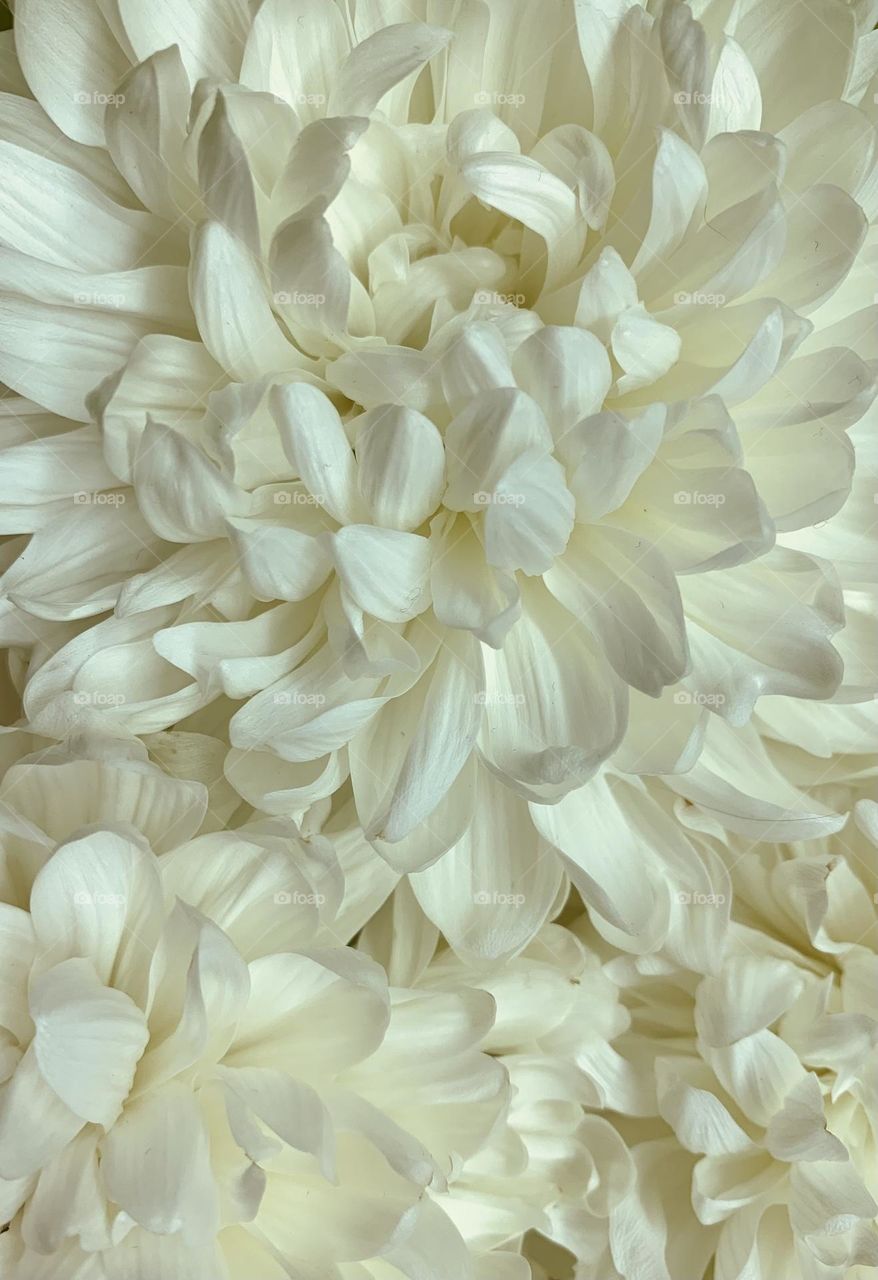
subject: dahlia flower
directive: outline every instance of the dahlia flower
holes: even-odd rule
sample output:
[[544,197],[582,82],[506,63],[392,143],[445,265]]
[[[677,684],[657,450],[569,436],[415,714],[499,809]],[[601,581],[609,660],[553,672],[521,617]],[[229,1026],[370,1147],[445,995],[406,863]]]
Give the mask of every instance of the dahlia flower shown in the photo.
[[[412,881],[434,918],[450,880],[488,879],[490,893],[525,896],[515,929],[479,913],[458,930],[500,955],[521,948],[549,916],[569,874],[595,910],[637,947],[670,907],[660,888],[666,850],[631,899],[641,860],[635,846],[604,850],[602,832],[641,774],[685,772],[700,754],[706,718],[743,730],[760,698],[827,699],[840,685],[846,602],[833,560],[846,557],[844,524],[827,559],[809,549],[807,530],[845,507],[855,458],[845,432],[872,402],[875,376],[863,357],[874,314],[866,225],[875,203],[869,5],[748,0],[723,15],[705,4],[441,3],[225,0],[144,6],[134,0],[18,0],[0,142],[6,166],[0,376],[7,383],[4,511],[3,640],[14,649],[28,722],[57,739],[96,722],[117,735],[159,733],[219,699],[230,704],[228,778],[252,804],[288,815],[351,793],[357,822],[380,855]],[[690,880],[709,874],[687,851]]]
[[[382,969],[362,954],[332,944],[320,918],[330,912],[335,872],[326,842],[295,845],[294,833],[276,821],[195,837],[207,800],[201,787],[170,778],[141,760],[75,759],[50,753],[38,762],[28,757],[7,771],[0,792],[5,840],[0,912],[4,974],[0,1140],[4,1275],[29,1280],[44,1276],[360,1276],[355,1262],[381,1256],[382,1275],[440,1275],[452,1256],[463,1275],[476,1265],[448,1218],[424,1199],[426,1187],[441,1193],[492,1133],[506,1106],[507,1072],[478,1048],[494,1020],[491,997],[460,985],[433,992],[389,991]],[[433,1251],[446,1262],[425,1271]]]
[[730,840],[725,852],[734,888],[733,918],[721,971],[694,984],[683,971],[658,976],[628,959],[610,962],[607,970],[622,986],[632,1015],[631,1030],[616,1043],[638,1073],[643,1094],[633,1114],[660,1116],[668,1128],[633,1147],[634,1188],[610,1224],[615,1265],[626,1280],[676,1276],[684,1265],[698,1275],[712,1257],[716,1280],[835,1280],[869,1274],[878,1264],[878,1135],[878,954],[878,825],[875,801],[848,797],[853,816],[841,834],[796,844],[753,847],[743,840]]
[[288,821],[254,819],[233,831],[209,832],[206,787],[162,772],[139,755],[124,757],[114,745],[91,742],[89,757],[53,747],[21,755],[0,781],[0,823],[5,834],[0,879],[0,948],[6,979],[0,1019],[0,1206],[9,1229],[0,1237],[0,1259],[10,1280],[56,1277],[299,1277],[524,1280],[530,1270],[520,1251],[526,1236],[549,1241],[582,1259],[609,1259],[609,1212],[632,1182],[626,1148],[605,1119],[582,1108],[601,1108],[629,1069],[610,1044],[630,1022],[599,960],[568,930],[552,924],[503,973],[468,967],[421,930],[414,898],[387,951],[386,912],[375,917],[355,950],[338,944],[340,869],[326,839],[304,839]]

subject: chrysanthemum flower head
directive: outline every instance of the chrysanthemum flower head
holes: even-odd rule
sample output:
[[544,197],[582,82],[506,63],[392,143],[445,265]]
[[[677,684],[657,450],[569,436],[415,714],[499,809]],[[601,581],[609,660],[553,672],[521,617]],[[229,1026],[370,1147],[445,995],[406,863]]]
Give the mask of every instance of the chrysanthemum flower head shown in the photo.
[[758,846],[732,837],[725,851],[736,896],[727,947],[719,973],[696,982],[684,971],[656,974],[620,959],[607,967],[623,987],[633,1023],[617,1045],[645,1086],[634,1114],[660,1116],[673,1133],[638,1142],[631,1153],[637,1172],[633,1195],[616,1209],[610,1239],[618,1272],[632,1279],[647,1274],[642,1251],[650,1238],[659,1275],[674,1275],[681,1262],[712,1258],[721,1279],[867,1276],[878,1263],[878,1181],[875,1174],[876,1047],[878,1043],[875,802],[860,798],[845,830],[821,840]]
[[[79,0],[69,54],[59,54],[61,10],[54,0],[29,0],[16,8],[18,57],[36,102],[20,98],[2,132],[12,174],[0,374],[15,392],[8,503],[5,640],[31,652],[24,710],[38,730],[60,737],[95,719],[123,734],[158,732],[224,696],[232,705],[227,775],[248,801],[287,814],[351,791],[357,822],[392,867],[431,878],[450,856],[473,868],[479,847],[510,850],[492,888],[526,895],[514,951],[545,921],[569,871],[590,903],[624,933],[641,940],[670,907],[660,884],[635,909],[619,912],[611,869],[576,836],[584,814],[636,774],[687,770],[698,755],[708,715],[742,728],[763,695],[824,700],[839,686],[845,602],[833,564],[801,547],[796,535],[837,512],[849,494],[854,456],[845,432],[871,402],[875,379],[860,350],[874,311],[838,288],[861,277],[875,156],[862,12],[835,0],[822,10],[754,0],[722,16],[710,6],[552,3],[434,5],[224,2],[210,18],[195,0],[173,9]],[[820,75],[790,74],[791,49]]]

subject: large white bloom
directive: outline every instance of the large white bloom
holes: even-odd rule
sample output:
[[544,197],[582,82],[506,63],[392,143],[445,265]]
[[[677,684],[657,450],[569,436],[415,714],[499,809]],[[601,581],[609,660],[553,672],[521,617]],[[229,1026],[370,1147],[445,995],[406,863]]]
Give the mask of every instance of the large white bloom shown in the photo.
[[4,849],[0,927],[3,978],[0,1020],[0,1164],[3,1274],[25,1280],[62,1276],[109,1277],[359,1277],[380,1256],[377,1275],[465,1275],[479,1266],[450,1221],[424,1194],[428,1186],[441,1193],[503,1120],[508,1073],[478,1047],[494,1021],[491,997],[460,984],[429,992],[390,991],[382,968],[360,953],[333,943],[330,921],[338,873],[326,842],[304,842],[277,820],[188,839],[201,823],[206,798],[202,787],[169,778],[142,761],[75,759],[50,754],[42,760],[26,759],[9,769],[0,789]]
[[597,953],[559,924],[546,925],[523,952],[499,967],[481,962],[466,963],[450,949],[434,951],[438,934],[421,915],[413,894],[404,887],[368,922],[357,944],[382,962],[393,982],[414,984],[418,989],[440,990],[463,985],[489,991],[496,1005],[495,1021],[482,1043],[506,1067],[513,1091],[505,1130],[498,1130],[453,1182],[440,1203],[470,1243],[484,1248],[503,1245],[526,1230],[525,1250],[529,1256],[547,1250],[575,1258],[584,1278],[601,1275],[609,1265],[608,1212],[630,1189],[634,1173],[625,1145],[600,1110],[629,1098],[635,1086],[630,1066],[612,1044],[629,1027],[629,1017]]
[[[869,6],[749,0],[723,16],[714,5],[426,3],[247,0],[148,6],[129,0],[19,0],[15,46],[31,93],[4,98],[0,143],[7,160],[0,375],[8,384],[5,510],[4,640],[29,656],[24,710],[37,730],[59,737],[95,718],[121,733],[154,733],[222,698],[230,704],[228,776],[244,797],[270,812],[297,812],[350,786],[357,822],[396,871],[420,874],[420,897],[437,919],[447,886],[485,858],[496,861],[496,886],[528,901],[500,951],[520,948],[547,917],[569,872],[611,926],[636,939],[662,931],[664,848],[625,911],[617,898],[641,859],[594,850],[633,774],[688,770],[700,750],[707,713],[744,727],[761,695],[826,699],[840,683],[843,662],[830,641],[845,623],[845,601],[833,565],[801,544],[801,531],[836,514],[850,492],[853,453],[845,432],[871,402],[874,376],[862,357],[875,312],[865,224],[875,202]],[[490,948],[479,914],[459,931]]]
[[184,1280],[304,1277],[316,1280],[525,1280],[530,1269],[521,1252],[529,1237],[598,1264],[609,1258],[609,1209],[631,1188],[632,1169],[624,1144],[597,1110],[623,1085],[629,1068],[611,1046],[630,1021],[597,957],[568,930],[553,924],[504,970],[467,966],[443,948],[411,895],[400,894],[362,931],[357,950],[340,944],[346,935],[340,869],[325,838],[304,839],[289,822],[254,819],[234,831],[210,832],[207,788],[93,741],[89,757],[45,747],[13,763],[0,783],[0,961],[0,1213],[10,1229],[0,1238],[0,1260],[9,1279]]
[[733,918],[720,972],[696,982],[682,971],[658,974],[638,962],[616,960],[607,967],[625,989],[633,1024],[617,1046],[639,1073],[643,1089],[633,1114],[661,1116],[674,1137],[656,1131],[631,1151],[637,1171],[635,1191],[616,1210],[610,1233],[616,1268],[629,1280],[675,1276],[682,1265],[698,1274],[712,1256],[716,1280],[834,1280],[873,1273],[878,1264],[878,954],[878,825],[874,800],[857,799],[855,791],[838,805],[854,813],[842,832],[819,841],[758,846],[733,837],[724,848],[734,890]]

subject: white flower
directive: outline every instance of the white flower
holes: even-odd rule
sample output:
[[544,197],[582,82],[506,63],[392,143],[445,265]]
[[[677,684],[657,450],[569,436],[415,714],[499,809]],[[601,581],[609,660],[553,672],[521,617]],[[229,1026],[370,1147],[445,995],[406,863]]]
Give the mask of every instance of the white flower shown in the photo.
[[[717,1280],[792,1280],[796,1277],[842,1279],[878,1265],[878,1148],[874,1128],[878,1091],[878,909],[876,905],[878,831],[874,801],[859,801],[848,829],[819,841],[761,847],[758,854],[742,841],[730,840],[726,854],[736,895],[729,944],[718,974],[694,984],[689,974],[650,975],[626,961],[609,964],[609,972],[622,984],[632,1016],[632,1030],[616,1042],[655,1097],[638,1115],[654,1108],[675,1134],[637,1145],[631,1153],[638,1171],[636,1190],[610,1223],[615,1265],[626,1280],[677,1275],[675,1267],[713,1256]],[[646,1243],[660,1260],[657,1271],[644,1269]],[[691,1213],[681,1201],[680,1190],[691,1186]]]
[[497,1014],[481,1045],[505,1066],[513,1089],[509,1112],[481,1149],[450,1182],[438,1199],[472,1249],[507,1247],[524,1233],[527,1257],[549,1247],[575,1257],[579,1266],[610,1267],[608,1213],[632,1186],[633,1168],[623,1141],[599,1110],[631,1101],[636,1085],[629,1065],[612,1044],[629,1027],[629,1018],[598,956],[565,927],[547,924],[522,953],[501,966],[464,962],[449,949],[433,952],[438,936],[421,917],[413,895],[404,887],[364,927],[357,944],[384,965],[393,982],[411,983],[419,990],[442,991],[471,986],[491,993]]
[[[795,0],[748,0],[725,17],[683,5],[492,4],[469,15],[449,6],[222,0],[208,19],[201,0],[170,8],[77,0],[72,39],[62,0],[25,0],[17,6],[17,54],[35,102],[19,98],[0,128],[8,163],[0,375],[12,389],[4,529],[13,534],[3,577],[5,642],[30,653],[24,711],[38,731],[60,738],[95,720],[130,735],[161,731],[221,699],[231,714],[227,776],[249,802],[280,814],[347,797],[373,846],[397,871],[417,873],[420,899],[451,936],[500,955],[521,948],[547,918],[569,871],[589,904],[639,948],[665,942],[667,836],[634,899],[621,908],[618,887],[641,865],[635,851],[583,848],[583,823],[600,846],[637,774],[685,772],[700,753],[706,716],[742,731],[761,696],[824,700],[840,685],[845,599],[831,560],[846,557],[846,526],[828,560],[812,554],[806,531],[845,507],[855,458],[845,433],[874,398],[868,349],[875,141],[868,97],[868,15],[834,0],[820,16]],[[492,893],[525,895],[516,927],[446,896],[462,869]],[[687,846],[685,879],[712,879]]]
[[427,1187],[440,1194],[488,1139],[507,1107],[507,1072],[479,1048],[493,1023],[494,1003],[487,993],[448,983],[441,992],[390,991],[381,966],[350,948],[334,945],[328,924],[337,872],[326,841],[297,842],[293,827],[276,821],[188,838],[200,824],[206,798],[200,786],[169,778],[141,761],[50,758],[46,763],[25,759],[8,771],[0,789],[4,847],[0,934],[4,978],[0,1019],[0,1204],[9,1229],[0,1239],[4,1275],[20,1280],[68,1274],[92,1278],[220,1276],[248,1280],[255,1275],[360,1276],[355,1264],[379,1257],[401,1277],[443,1276],[449,1249],[464,1275],[477,1265],[449,1218],[425,1198]]

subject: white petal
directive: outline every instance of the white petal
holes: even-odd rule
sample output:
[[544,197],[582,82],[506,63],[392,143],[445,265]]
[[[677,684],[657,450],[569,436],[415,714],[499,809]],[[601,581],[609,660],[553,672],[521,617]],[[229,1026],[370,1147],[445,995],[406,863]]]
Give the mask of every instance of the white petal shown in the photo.
[[776,1159],[794,1163],[801,1161],[847,1161],[848,1153],[843,1143],[827,1130],[822,1094],[817,1077],[810,1072],[785,1098],[782,1109],[773,1116],[766,1130],[766,1147]]
[[[735,36],[747,54],[758,75],[764,103],[762,127],[776,132],[813,103],[839,99],[842,95],[855,41],[853,12],[845,6],[822,4],[817,8],[804,8],[794,0],[779,0],[769,13],[758,5],[751,6],[736,25]],[[814,61],[815,76],[804,83],[794,68]]]
[[520,346],[514,355],[513,366],[518,385],[541,405],[562,458],[569,443],[565,438],[566,433],[584,418],[599,412],[612,383],[610,362],[603,344],[591,333],[568,326],[546,326],[535,333]]
[[19,29],[16,33],[16,48],[25,76],[34,95],[56,123],[68,136],[86,144],[99,146],[104,144],[103,116],[105,109],[98,96],[112,94],[129,64],[99,9],[87,0],[23,0],[18,9]]
[[[303,601],[321,586],[331,571],[331,562],[319,539],[312,533],[268,522],[230,517],[227,522],[228,530],[240,560],[242,569],[256,598],[265,601]],[[289,497],[290,493],[278,493],[275,497]]]
[[[422,823],[427,823],[440,800],[448,793],[474,748],[481,715],[478,694],[483,682],[478,647],[469,637],[458,633],[447,637],[428,674],[424,674],[409,693],[391,701],[376,717],[359,769],[369,767],[379,788],[377,813],[362,814],[367,836],[392,845],[400,841]],[[352,776],[357,793],[357,771],[352,758]]]
[[[602,342],[607,342],[619,315],[638,304],[638,294],[636,281],[616,250],[608,246],[601,253],[582,281],[576,311],[576,324],[594,332]],[[597,404],[591,412],[596,412],[601,406]]]
[[419,527],[436,510],[445,484],[445,459],[442,438],[432,422],[414,410],[388,405],[371,411],[357,420],[356,448],[359,490],[377,525],[409,532]]
[[251,7],[243,0],[192,0],[183,9],[171,0],[158,0],[146,10],[134,0],[117,0],[126,35],[139,62],[158,50],[174,43],[179,46],[184,63],[193,82],[203,77],[236,80],[245,36],[249,28]]
[[386,977],[380,967],[357,952],[337,947],[303,954],[283,953],[256,960],[250,964],[252,998],[238,1028],[235,1044],[224,1062],[231,1067],[260,1066],[289,1072],[294,1078],[325,1088],[328,1081],[374,1052],[383,1039],[389,1014]]
[[530,576],[544,574],[565,550],[574,525],[575,500],[566,485],[564,469],[556,458],[533,451],[516,458],[494,486],[484,517],[485,556],[489,564],[508,571],[520,570]]
[[101,1170],[108,1197],[150,1232],[161,1234],[180,1233],[185,1242],[193,1244],[210,1240],[219,1226],[218,1192],[210,1164],[208,1141],[196,1099],[188,1087],[177,1085],[153,1091],[127,1107],[102,1144]]
[[[163,853],[193,836],[200,828],[206,812],[208,798],[200,783],[173,777],[149,764],[121,759],[115,763],[94,759],[75,759],[58,762],[28,763],[10,767],[0,784],[0,797],[12,802],[58,844],[66,843],[71,830],[110,823],[129,823],[139,830],[157,853]],[[137,864],[144,868],[145,878],[135,893],[141,905],[154,897],[154,891],[146,886],[155,879],[154,870],[134,846],[108,833],[93,838],[104,845],[105,873],[108,879],[129,875]],[[98,846],[90,842],[80,845],[82,851],[96,852]],[[101,865],[98,853],[87,875]],[[109,928],[109,919],[100,926],[102,932]]]
[[484,503],[484,496],[491,493],[503,474],[517,457],[531,449],[549,453],[552,447],[552,438],[544,416],[536,401],[515,388],[497,388],[476,395],[449,426],[446,435],[446,450],[449,483],[443,503],[452,510],[475,511]]
[[334,1135],[331,1118],[319,1096],[313,1089],[294,1080],[284,1072],[253,1067],[243,1068],[220,1068],[220,1077],[225,1087],[287,1144],[297,1150],[311,1153],[317,1157],[324,1176],[331,1180],[334,1176]]
[[318,197],[312,204],[286,220],[276,231],[270,250],[270,264],[275,307],[297,333],[301,332],[304,342],[313,331],[344,332],[347,328],[351,299],[353,277],[344,258],[334,245],[329,224],[322,215],[326,200]]
[[439,621],[449,627],[470,630],[482,642],[496,648],[502,647],[504,636],[520,615],[520,598],[514,576],[495,571],[486,563],[483,549],[472,524],[465,516],[459,516],[438,542],[431,569],[431,590],[434,613]]
[[705,979],[699,986],[696,996],[696,1023],[699,1035],[707,1045],[723,1047],[769,1027],[787,1011],[802,991],[804,984],[801,974],[788,963],[767,957],[735,956],[730,958],[719,977]]
[[[733,730],[716,716],[711,716],[707,726],[703,749],[697,762],[684,774],[669,776],[668,785],[705,809],[725,827],[757,840],[795,840],[816,838],[839,830],[846,821],[845,816],[835,813],[817,797],[800,791],[782,774],[771,760],[755,728]],[[690,695],[680,698],[683,706],[691,705]]]
[[102,985],[88,960],[68,959],[43,973],[30,984],[30,1007],[35,1027],[33,1048],[42,1075],[62,1101],[84,1119],[108,1128],[117,1118],[130,1089],[137,1064],[149,1038],[145,1015],[124,992]]
[[36,1187],[28,1202],[21,1223],[22,1237],[29,1247],[42,1254],[53,1254],[62,1249],[67,1239],[78,1236],[81,1247],[89,1251],[110,1248],[113,1243],[110,1230],[110,1213],[100,1179],[96,1150],[99,1133],[93,1128],[77,1136],[41,1173]]
[[204,203],[212,218],[226,227],[260,260],[262,255],[256,187],[245,144],[235,128],[225,89],[218,89],[210,113],[197,140],[197,165],[199,185]]
[[[32,1045],[20,1060],[11,1080],[0,1086],[0,1177],[12,1180],[32,1175],[60,1153],[86,1123],[66,1105],[45,1080],[37,1064]],[[34,1117],[39,1117],[39,1124],[34,1124]]]
[[265,373],[296,368],[299,358],[282,334],[269,305],[267,285],[250,254],[238,240],[220,223],[208,221],[200,225],[193,238],[190,277],[190,293],[200,332],[206,347],[221,366],[237,381],[256,379]]
[[739,1153],[752,1148],[750,1139],[709,1086],[711,1079],[709,1070],[671,1059],[659,1059],[656,1064],[660,1112],[663,1117],[673,1128],[683,1147],[689,1151],[715,1156]]
[[547,289],[564,277],[579,259],[584,239],[584,229],[580,222],[576,196],[566,184],[535,161],[527,157],[505,154],[487,153],[467,159],[461,167],[461,175],[473,193],[486,204],[519,221],[545,240],[548,252]]
[[574,468],[571,478],[571,488],[576,499],[578,519],[587,522],[597,522],[601,517],[618,508],[628,497],[635,483],[652,462],[662,438],[665,418],[663,405],[653,405],[638,417],[628,420],[614,413],[601,413],[587,419],[574,429],[568,448]]
[[454,948],[464,957],[495,960],[512,956],[524,948],[545,921],[561,884],[561,862],[538,834],[528,816],[525,801],[509,791],[485,769],[480,769],[472,824],[461,841],[430,868],[411,875],[411,885],[426,914],[438,925]]
[[533,821],[543,837],[564,854],[568,862],[571,877],[587,902],[619,930],[634,938],[652,933],[662,913],[661,894],[645,862],[637,829],[627,808],[628,788],[600,775],[553,805],[533,805],[531,810]]
[[153,529],[169,541],[184,543],[209,540],[223,535],[226,515],[246,513],[248,498],[209,459],[200,447],[188,440],[184,434],[159,422],[150,420],[142,437],[135,465],[134,479],[139,505]]
[[356,46],[341,67],[333,87],[329,108],[331,115],[369,115],[388,91],[420,67],[448,44],[452,34],[445,29],[420,23],[406,22],[383,27]]
[[364,525],[350,525],[331,536],[331,551],[339,577],[345,588],[363,611],[386,622],[402,622],[412,619],[429,606],[430,540],[418,535]]
[[355,459],[339,416],[333,405],[323,393],[305,383],[294,383],[274,389],[271,398],[271,409],[278,427],[287,457],[313,497],[341,523],[351,523],[360,518],[362,508],[357,492]]
[[545,575],[546,586],[571,613],[599,636],[612,666],[630,685],[656,697],[665,685],[676,683],[688,668],[688,648],[681,600],[675,577],[660,552],[620,529],[577,526],[565,554]]
[[872,1219],[876,1212],[876,1204],[852,1163],[826,1162],[797,1163],[791,1170],[791,1190],[790,1217],[794,1229],[803,1236],[841,1233],[854,1227],[858,1219]]
[[342,14],[335,6],[327,7],[319,0],[265,0],[253,20],[245,47],[240,79],[243,84],[284,98],[304,120],[311,120],[325,114],[329,94],[348,49],[348,41]]
[[[744,724],[761,694],[780,694],[808,698],[827,698],[835,692],[842,675],[842,660],[831,642],[843,619],[839,586],[829,565],[778,547],[751,565],[739,565],[721,574],[700,575],[696,586],[691,578],[682,584],[695,683],[710,699],[716,711],[733,724]],[[746,620],[738,613],[746,593]]]
[[573,788],[583,784],[618,743],[624,728],[627,701],[626,691],[584,629],[571,624],[571,618],[540,585],[528,583],[523,591],[523,615],[506,637],[501,651],[484,649],[486,673],[485,713],[479,746],[501,775],[531,799],[555,802]]
[[6,172],[5,197],[0,224],[0,235],[4,244],[46,262],[83,271],[121,271],[141,265],[162,238],[166,226],[152,215],[118,205],[88,179],[49,159],[0,140],[0,159]]
[[652,176],[652,201],[649,224],[642,237],[631,271],[635,277],[645,275],[653,261],[663,262],[684,239],[690,226],[698,221],[703,210],[707,192],[707,179],[700,159],[695,151],[676,134],[666,129],[660,129]]
[[647,313],[643,305],[628,310],[619,317],[612,331],[611,343],[614,356],[625,373],[617,382],[617,394],[622,395],[650,385],[663,377],[679,358],[682,342],[676,330],[660,323]]
[[747,1117],[761,1125],[767,1125],[775,1113],[780,1110],[787,1095],[793,1087],[799,1084],[806,1074],[794,1050],[770,1030],[761,1030],[725,1048],[706,1050],[705,1055],[720,1081]]
[[190,109],[191,91],[178,47],[172,46],[158,52],[131,70],[121,82],[113,103],[107,109],[105,120],[107,146],[117,168],[147,208],[173,224],[196,198],[195,181],[187,174],[184,161],[185,123]]
[[[474,397],[482,392],[504,387],[513,387],[517,384],[510,365],[507,348],[501,332],[496,325],[487,323],[474,323],[463,330],[452,344],[442,360],[442,385],[446,400],[455,411],[462,411]],[[525,390],[531,390],[522,382]]]
[[36,936],[42,948],[56,961],[76,957],[89,960],[101,982],[112,982],[138,999],[161,921],[162,897],[155,858],[139,845],[112,831],[95,832],[62,846],[38,873],[31,894],[31,912]]

